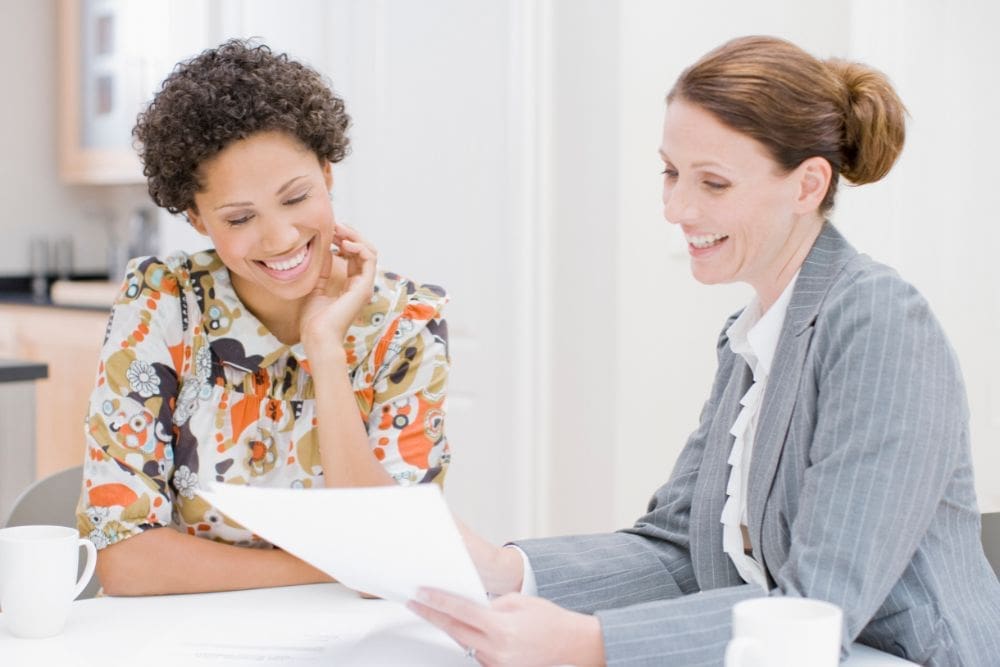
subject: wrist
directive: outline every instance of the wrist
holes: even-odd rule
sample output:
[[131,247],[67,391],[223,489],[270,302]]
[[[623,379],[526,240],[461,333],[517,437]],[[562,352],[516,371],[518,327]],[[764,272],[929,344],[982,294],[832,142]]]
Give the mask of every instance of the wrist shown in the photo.
[[327,367],[335,365],[347,367],[347,354],[343,346],[338,343],[332,343],[328,341],[318,342],[308,340],[304,338],[302,342],[311,367],[315,371],[318,366]]
[[599,619],[595,616],[573,612],[573,622],[569,625],[566,645],[569,649],[566,659],[567,663],[581,667],[602,666],[606,664],[603,642],[603,635]]
[[523,557],[517,548],[505,546],[498,549],[494,557],[493,576],[488,584],[491,593],[498,594],[503,594],[521,591],[523,585],[524,569]]

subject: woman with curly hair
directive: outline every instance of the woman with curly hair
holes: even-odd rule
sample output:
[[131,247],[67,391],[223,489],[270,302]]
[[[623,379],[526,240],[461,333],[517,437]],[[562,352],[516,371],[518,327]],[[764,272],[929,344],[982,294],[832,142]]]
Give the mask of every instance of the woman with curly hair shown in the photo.
[[100,548],[97,571],[106,593],[118,595],[197,592],[327,581],[329,577],[229,520],[196,493],[207,482],[298,488],[442,482],[450,456],[443,428],[448,359],[443,290],[376,269],[376,250],[354,230],[336,222],[331,204],[332,166],[347,154],[349,118],[341,101],[314,70],[262,46],[233,39],[176,67],[133,128],[152,200],[170,212],[185,214],[193,227],[212,242],[213,250],[133,259],[112,311],[86,425],[87,450],[77,527]]

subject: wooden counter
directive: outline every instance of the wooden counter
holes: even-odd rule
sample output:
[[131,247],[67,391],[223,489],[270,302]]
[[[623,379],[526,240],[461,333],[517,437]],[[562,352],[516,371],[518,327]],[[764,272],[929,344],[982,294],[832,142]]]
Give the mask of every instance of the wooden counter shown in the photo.
[[109,312],[99,310],[10,303],[0,303],[0,357],[19,359],[46,365],[49,377],[33,382],[35,391],[35,440],[37,444],[34,465],[35,477],[40,478],[57,471],[82,463],[85,449],[84,424],[88,400],[96,375],[99,351],[103,341]]

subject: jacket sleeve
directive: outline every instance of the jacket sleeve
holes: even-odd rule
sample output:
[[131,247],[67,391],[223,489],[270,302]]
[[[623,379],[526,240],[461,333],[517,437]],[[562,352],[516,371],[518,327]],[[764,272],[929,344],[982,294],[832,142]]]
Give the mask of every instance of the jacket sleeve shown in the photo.
[[570,609],[590,613],[602,609],[616,608],[691,594],[697,591],[689,546],[689,528],[691,504],[708,432],[732,369],[732,355],[728,353],[728,339],[724,333],[737,315],[733,315],[727,322],[717,344],[719,367],[709,398],[703,406],[697,428],[689,437],[667,482],[658,489],[650,501],[647,513],[632,528],[611,534],[547,538],[515,542],[528,556],[535,577],[539,595]]

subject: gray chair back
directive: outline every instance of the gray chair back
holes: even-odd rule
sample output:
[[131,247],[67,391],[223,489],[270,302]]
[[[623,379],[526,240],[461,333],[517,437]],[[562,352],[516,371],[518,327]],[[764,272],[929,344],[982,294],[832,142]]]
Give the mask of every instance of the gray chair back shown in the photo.
[[996,574],[1000,579],[1000,512],[982,514],[982,539],[985,553]]
[[[82,489],[82,466],[77,466],[53,474],[45,478],[36,481],[17,497],[3,527],[27,525],[55,525],[76,528],[75,510]],[[96,573],[88,585],[80,595],[80,599],[94,597],[100,587]],[[80,572],[84,566],[81,560]]]

